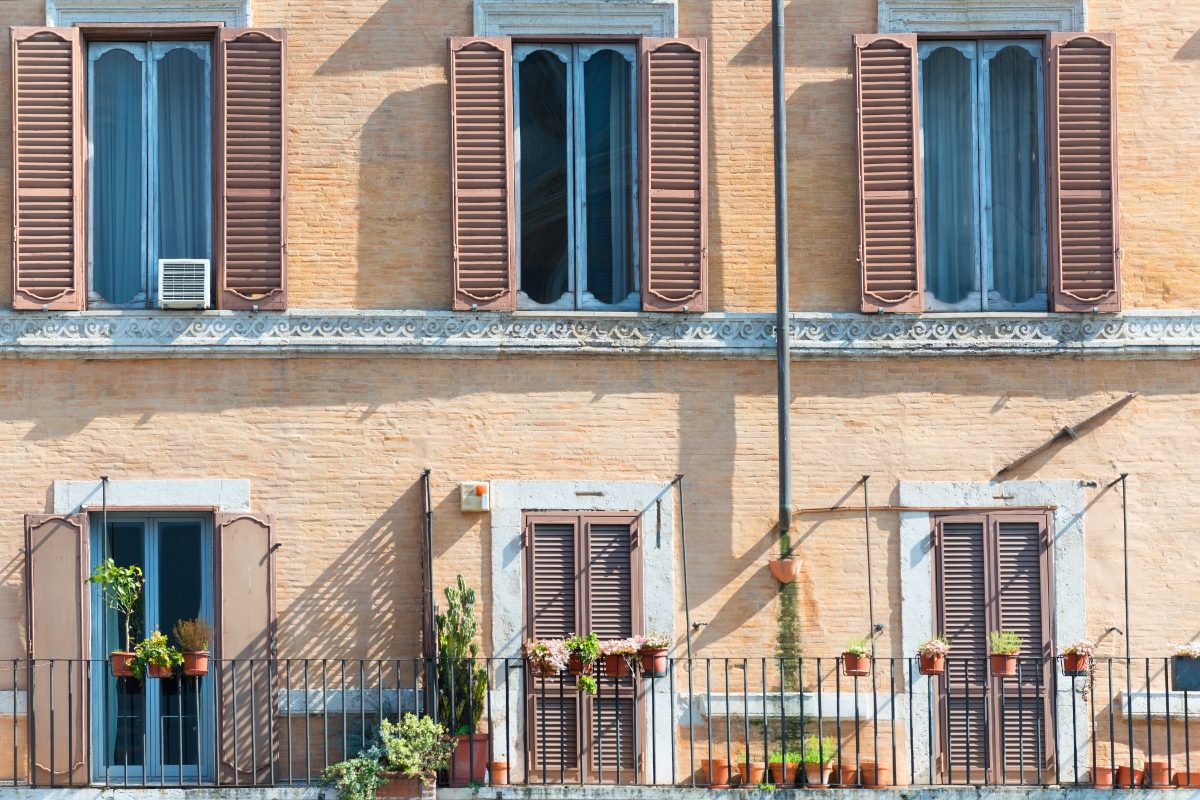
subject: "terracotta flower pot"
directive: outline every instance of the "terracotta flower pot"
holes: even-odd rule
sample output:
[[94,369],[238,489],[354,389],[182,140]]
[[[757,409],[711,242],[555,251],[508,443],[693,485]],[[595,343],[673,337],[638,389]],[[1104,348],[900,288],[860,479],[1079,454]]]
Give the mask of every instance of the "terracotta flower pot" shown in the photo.
[[790,584],[798,577],[802,564],[801,560],[793,558],[784,558],[769,561],[769,568],[773,577],[782,584]]
[[185,676],[198,677],[207,675],[209,671],[209,651],[185,651],[183,654],[183,672]]
[[854,786],[858,784],[858,773],[856,768],[852,765],[833,765],[834,775],[834,780],[837,785],[844,786]]
[[766,766],[765,762],[744,762],[739,762],[737,766],[741,781],[742,787],[753,787],[763,782],[766,771]]
[[1113,786],[1114,774],[1114,769],[1110,767],[1097,767],[1092,770],[1091,777],[1093,786],[1100,788],[1110,788]]
[[1148,786],[1154,788],[1168,788],[1172,787],[1171,775],[1167,761],[1146,761],[1144,764],[1144,771]]
[[132,668],[132,663],[136,657],[136,653],[121,651],[111,652],[111,666],[112,674],[116,677],[135,677]]
[[568,670],[571,675],[577,676],[587,672],[590,665],[585,665],[580,656],[576,654],[572,654],[569,658],[568,666]]
[[883,788],[892,785],[891,766],[873,761],[861,761],[860,766],[863,785],[868,788]]
[[666,648],[655,648],[640,650],[641,669],[645,677],[665,677],[667,670],[667,663],[668,661]]
[[809,763],[804,764],[805,785],[811,788],[827,788],[829,784],[833,768],[831,764]]
[[919,668],[920,674],[928,676],[941,675],[945,673],[945,656],[938,654],[919,654]]
[[507,761],[493,761],[489,763],[489,772],[492,785],[508,785],[508,777],[509,765]]
[[1130,788],[1132,779],[1132,786],[1139,786],[1143,783],[1144,772],[1141,770],[1131,770],[1131,766],[1119,766],[1117,770],[1116,779],[1116,788]]
[[153,664],[147,664],[145,671],[146,677],[154,679],[169,679],[173,673],[173,668],[170,666],[161,666]]
[[451,756],[447,771],[450,786],[464,786],[472,783],[481,785],[485,783],[488,760],[488,735],[484,733],[476,733],[469,735],[455,735],[456,744]]
[[700,777],[700,783],[711,788],[728,788],[730,777],[730,766],[728,760],[723,758],[701,760]]
[[1200,788],[1200,771],[1194,771],[1190,772],[1184,771],[1177,771],[1174,775],[1174,782],[1176,786],[1190,788]]
[[529,665],[532,676],[536,678],[544,678],[553,677],[557,672],[544,662],[530,660]]
[[794,785],[798,763],[794,762],[780,763],[782,762],[774,762],[769,764],[769,772],[772,784],[783,787]]
[[990,657],[991,670],[993,675],[1004,677],[1012,677],[1017,675],[1018,671],[1018,656],[1015,654],[991,654]]
[[627,655],[615,654],[604,655],[604,673],[606,677],[624,678],[630,674],[629,661]]
[[1082,675],[1087,673],[1089,665],[1089,659],[1086,654],[1074,653],[1064,654],[1062,664],[1063,673],[1068,676]]
[[409,778],[398,772],[385,772],[384,776],[388,781],[376,790],[377,798],[398,799],[418,798],[421,794],[421,780],[414,778]]
[[851,676],[869,676],[871,673],[871,657],[868,655],[856,655],[849,653],[842,653],[844,675]]

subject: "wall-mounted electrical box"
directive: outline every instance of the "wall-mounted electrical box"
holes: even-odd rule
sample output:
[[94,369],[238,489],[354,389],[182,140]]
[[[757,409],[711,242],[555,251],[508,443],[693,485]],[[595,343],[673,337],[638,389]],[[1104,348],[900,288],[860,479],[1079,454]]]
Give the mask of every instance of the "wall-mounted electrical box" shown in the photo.
[[465,512],[485,512],[490,510],[490,488],[488,482],[461,482],[460,487],[461,510]]

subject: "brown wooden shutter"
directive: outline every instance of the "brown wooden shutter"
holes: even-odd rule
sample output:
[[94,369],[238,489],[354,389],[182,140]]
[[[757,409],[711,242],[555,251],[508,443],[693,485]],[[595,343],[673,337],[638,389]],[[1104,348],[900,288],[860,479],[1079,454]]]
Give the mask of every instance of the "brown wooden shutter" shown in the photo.
[[87,580],[89,573],[87,514],[68,515],[28,515],[25,519],[25,569],[30,696],[29,713],[31,755],[34,785],[87,785],[88,679],[90,595]]
[[449,43],[449,81],[450,85],[454,310],[514,310],[516,306],[514,180],[513,155],[512,49],[509,37],[493,38],[450,38]]
[[923,309],[922,192],[917,81],[917,40],[915,34],[856,35],[854,39],[858,134],[859,229],[860,239],[858,259],[861,273],[861,307],[863,311],[919,312]]
[[1121,310],[1116,129],[1115,37],[1111,34],[1081,33],[1050,33],[1051,158],[1051,200],[1054,241],[1052,263],[1052,294],[1055,311],[1117,311]]
[[83,188],[82,87],[84,62],[80,32],[74,28],[11,28],[12,41],[13,273],[12,308],[20,310],[83,310],[86,298],[82,196]]
[[[216,615],[217,682],[220,738],[218,760],[221,783],[256,784],[268,783],[277,748],[278,731],[274,731],[272,688],[277,686],[273,665],[276,620],[274,586],[275,580],[275,554],[274,518],[270,515],[219,513],[215,515]],[[236,717],[231,713],[235,705],[238,710]]]
[[640,124],[642,305],[645,311],[681,311],[702,312],[707,310],[708,246],[706,40],[699,39],[643,38],[641,42],[641,119]]
[[286,306],[287,215],[286,210],[286,33],[279,29],[221,29],[218,39],[218,119],[215,128],[216,149],[218,302],[223,309],[285,310]]

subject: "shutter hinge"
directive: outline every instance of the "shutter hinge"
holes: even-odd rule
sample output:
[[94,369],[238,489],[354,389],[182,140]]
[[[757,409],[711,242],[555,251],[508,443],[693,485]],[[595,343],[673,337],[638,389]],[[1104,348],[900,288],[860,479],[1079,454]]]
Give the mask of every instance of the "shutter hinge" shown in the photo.
[[278,641],[276,636],[272,636],[270,642],[270,647],[271,657],[274,658],[277,656],[278,648]]

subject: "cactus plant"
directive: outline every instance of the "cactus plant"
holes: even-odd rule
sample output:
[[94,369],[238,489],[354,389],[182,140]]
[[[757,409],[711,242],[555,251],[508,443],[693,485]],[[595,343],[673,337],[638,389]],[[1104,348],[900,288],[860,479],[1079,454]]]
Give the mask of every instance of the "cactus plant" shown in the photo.
[[476,592],[467,586],[463,575],[458,575],[456,585],[445,588],[446,611],[435,618],[438,643],[438,719],[452,734],[460,735],[474,733],[485,709],[488,684],[487,668],[479,662],[478,623],[474,611]]

